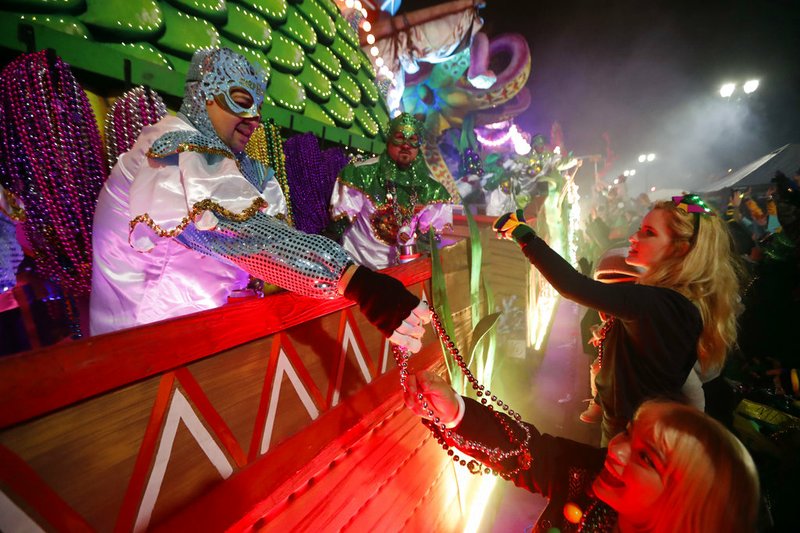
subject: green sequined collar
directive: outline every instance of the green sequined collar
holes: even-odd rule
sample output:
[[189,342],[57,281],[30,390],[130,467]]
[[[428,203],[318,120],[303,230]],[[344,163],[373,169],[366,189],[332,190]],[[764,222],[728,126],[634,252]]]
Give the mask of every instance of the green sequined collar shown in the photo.
[[350,164],[343,169],[339,177],[339,181],[352,188],[358,190],[366,196],[379,208],[385,205],[389,199],[387,193],[387,183],[390,179],[395,185],[398,203],[408,204],[413,196],[418,204],[450,202],[450,196],[445,188],[431,177],[427,166],[420,155],[407,169],[401,169],[384,152],[376,162],[357,165]]

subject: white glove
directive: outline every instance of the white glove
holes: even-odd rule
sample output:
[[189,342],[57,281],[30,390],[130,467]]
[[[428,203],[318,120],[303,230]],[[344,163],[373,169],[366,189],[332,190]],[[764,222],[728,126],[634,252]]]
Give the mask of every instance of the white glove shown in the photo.
[[407,349],[413,353],[418,353],[422,346],[421,339],[425,331],[423,326],[431,321],[431,312],[426,301],[421,301],[403,321],[401,325],[397,328],[389,338],[390,342]]

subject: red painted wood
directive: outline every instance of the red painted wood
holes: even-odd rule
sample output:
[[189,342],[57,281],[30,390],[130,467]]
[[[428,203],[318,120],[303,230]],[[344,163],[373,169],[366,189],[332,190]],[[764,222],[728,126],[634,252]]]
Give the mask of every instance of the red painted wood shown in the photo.
[[279,337],[281,345],[289,361],[319,410],[322,411],[328,408],[321,392],[312,378],[309,372],[288,336],[281,332]]
[[153,461],[156,448],[165,419],[174,384],[175,376],[172,372],[162,376],[152,411],[137,458],[115,526],[115,532],[127,532],[132,530],[135,522],[136,516],[143,494],[145,483]]
[[281,346],[280,337],[272,339],[272,346],[260,397],[259,405],[256,416],[254,430],[252,436],[248,453],[248,462],[255,460],[259,453],[261,441],[263,437],[270,398],[270,393],[276,370],[278,358]]
[[338,356],[336,363],[333,367],[333,372],[329,382],[329,386],[326,397],[326,405],[329,406],[333,405],[334,398],[336,391],[341,389],[344,365],[346,355],[346,351],[342,345],[342,341],[346,325],[347,317],[343,314],[340,319],[337,336],[338,344],[340,346]]
[[[127,384],[183,366],[191,362],[235,346],[273,334],[301,323],[352,306],[351,302],[343,298],[332,300],[317,300],[288,293],[282,293],[263,298],[234,303],[220,308],[132,329],[0,358],[0,429],[120,387]],[[430,259],[426,258],[384,270],[408,286],[430,279]]]
[[381,427],[376,428],[348,450],[334,466],[319,473],[314,479],[295,492],[295,497],[285,505],[281,505],[262,519],[267,524],[262,533],[293,531],[404,531],[401,524],[413,514],[415,507],[436,475],[436,464],[447,460],[447,456],[431,437],[431,433],[406,409],[399,408]]
[[11,491],[17,495],[30,505],[57,531],[84,532],[90,532],[94,529],[39,477],[40,476],[18,456],[4,446],[0,445],[0,481],[9,487]]
[[352,314],[351,310],[347,309],[344,313],[351,325],[351,329],[356,343],[361,353],[370,372],[371,380],[378,376],[378,371],[374,361],[366,347],[366,344],[358,327],[353,327],[355,324],[355,319]]
[[178,380],[186,392],[188,397],[197,408],[205,421],[219,440],[239,468],[243,467],[247,463],[247,459],[241,447],[230,429],[210,402],[206,395],[189,370],[185,368],[179,368],[175,373]]
[[[484,215],[477,214],[472,217],[474,221],[480,225],[492,225],[497,217],[488,216]],[[453,220],[454,224],[465,226],[467,225],[467,219],[465,215],[461,215],[453,214]]]
[[[318,475],[323,475],[336,461],[347,461],[349,450],[360,442],[374,429],[393,416],[412,416],[403,406],[399,378],[399,370],[395,368],[374,380],[371,384],[348,398],[339,405],[323,414],[310,428],[288,439],[270,450],[269,454],[252,463],[217,486],[162,523],[153,525],[155,531],[210,531],[241,530],[251,527],[266,515],[277,512],[295,497],[301,497],[305,486]],[[427,368],[441,370],[444,365],[438,345],[430,344],[409,360],[412,371]]]

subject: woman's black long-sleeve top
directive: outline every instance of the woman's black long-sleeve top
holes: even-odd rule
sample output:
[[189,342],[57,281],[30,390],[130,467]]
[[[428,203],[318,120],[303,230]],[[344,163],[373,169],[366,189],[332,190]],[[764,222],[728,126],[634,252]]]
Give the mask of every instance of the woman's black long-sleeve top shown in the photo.
[[537,236],[529,235],[520,244],[525,255],[559,293],[566,298],[617,318],[604,339],[602,368],[596,379],[599,400],[604,410],[604,423],[609,425],[611,435],[623,429],[641,403],[649,398],[665,398],[685,402],[681,389],[697,359],[697,345],[703,326],[699,309],[682,294],[667,288],[634,284],[604,284],[582,275]]

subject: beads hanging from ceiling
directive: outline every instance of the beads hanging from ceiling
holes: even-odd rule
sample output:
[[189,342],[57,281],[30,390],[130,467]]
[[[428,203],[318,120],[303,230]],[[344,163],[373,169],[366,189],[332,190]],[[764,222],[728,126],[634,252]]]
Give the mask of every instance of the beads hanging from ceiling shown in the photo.
[[22,55],[7,65],[0,74],[0,90],[4,96],[0,105],[0,183],[21,200],[25,208],[24,232],[35,253],[36,271],[44,278],[55,282],[66,292],[75,296],[88,294],[91,286],[91,246],[92,222],[96,200],[106,175],[106,168],[99,131],[87,97],[65,62],[50,50]]
[[271,117],[256,129],[245,148],[246,154],[251,158],[273,169],[275,178],[281,188],[287,203],[287,210],[286,221],[291,226],[295,226],[292,204],[292,197],[286,169],[286,159],[284,153],[284,141],[280,129]]
[[105,130],[106,134],[106,155],[109,172],[121,154],[130,150],[144,127],[154,124],[166,115],[166,106],[163,100],[157,92],[144,86],[139,86],[128,91],[116,99],[106,116]]

